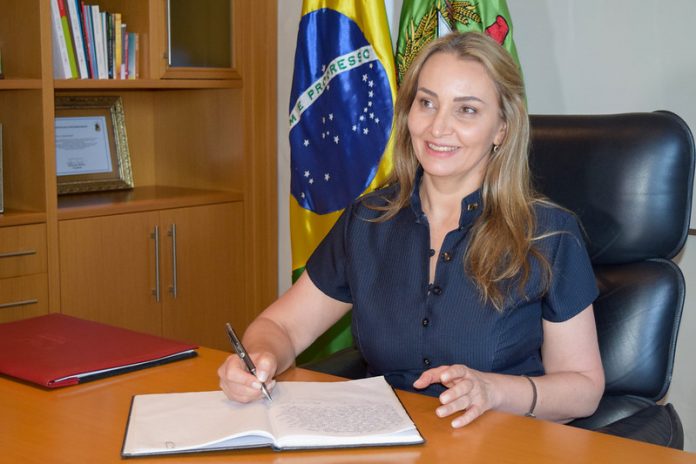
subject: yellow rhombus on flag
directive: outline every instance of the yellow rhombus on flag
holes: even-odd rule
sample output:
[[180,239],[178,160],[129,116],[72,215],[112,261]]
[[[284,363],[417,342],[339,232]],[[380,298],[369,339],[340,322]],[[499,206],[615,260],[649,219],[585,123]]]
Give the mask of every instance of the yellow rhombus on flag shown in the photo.
[[[380,0],[304,0],[299,27],[289,113],[291,165],[290,227],[291,231],[293,282],[298,278],[311,254],[333,225],[345,207],[362,194],[372,190],[385,180],[391,169],[391,133],[396,87],[395,69],[390,35],[384,3]],[[319,358],[352,344],[349,314],[322,337],[299,358],[299,362]]]

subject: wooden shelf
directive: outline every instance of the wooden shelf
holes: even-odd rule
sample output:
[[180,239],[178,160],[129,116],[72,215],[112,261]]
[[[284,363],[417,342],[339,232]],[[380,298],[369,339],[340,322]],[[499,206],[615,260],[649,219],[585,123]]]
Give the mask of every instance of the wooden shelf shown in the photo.
[[5,208],[4,213],[0,213],[0,227],[22,225],[41,223],[46,222],[46,213],[44,212],[29,211],[10,209]]
[[6,79],[0,79],[0,90],[25,90],[42,89],[42,81],[38,79],[13,78],[9,79],[5,78]]
[[195,206],[218,203],[239,201],[243,201],[243,193],[235,191],[218,191],[162,186],[145,186],[127,190],[63,195],[58,198],[58,220],[76,219],[109,215]]
[[59,90],[137,90],[142,89],[146,90],[169,89],[227,89],[242,88],[242,83],[241,79],[210,80],[211,79],[199,80],[194,79],[178,80],[152,79],[118,80],[112,79],[96,80],[92,79],[85,79],[81,80],[54,80],[54,89]]

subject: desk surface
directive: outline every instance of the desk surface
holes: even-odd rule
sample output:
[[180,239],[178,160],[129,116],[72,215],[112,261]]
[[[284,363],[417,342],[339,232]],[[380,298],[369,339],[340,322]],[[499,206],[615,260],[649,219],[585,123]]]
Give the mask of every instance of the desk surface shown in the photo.
[[[407,392],[398,392],[399,397],[426,440],[426,445],[354,449],[275,452],[267,449],[206,453],[191,455],[138,458],[128,460],[133,463],[166,462],[270,462],[282,464],[345,463],[425,463],[456,462],[479,463],[589,463],[600,462],[653,463],[696,463],[696,455],[543,421],[491,411],[463,429],[453,430],[448,419],[440,419],[435,415],[436,399]],[[105,463],[118,462],[131,399],[134,394],[214,390],[218,388],[217,368],[228,354],[224,352],[202,348],[196,358],[61,389],[46,390],[0,376],[0,463]],[[294,369],[282,375],[282,380],[331,381],[334,377],[299,369]]]

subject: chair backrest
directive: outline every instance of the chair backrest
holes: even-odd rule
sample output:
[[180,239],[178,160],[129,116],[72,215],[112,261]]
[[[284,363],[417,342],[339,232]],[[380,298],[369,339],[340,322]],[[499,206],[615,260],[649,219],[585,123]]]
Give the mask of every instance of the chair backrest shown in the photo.
[[557,203],[575,212],[583,225],[600,292],[595,305],[599,342],[606,375],[606,395],[630,394],[657,400],[665,395],[670,384],[677,336],[684,299],[685,283],[680,270],[671,260],[683,247],[688,233],[694,172],[694,142],[690,130],[681,118],[670,112],[659,111],[648,113],[630,113],[610,115],[531,115],[532,130],[530,166],[537,189]]

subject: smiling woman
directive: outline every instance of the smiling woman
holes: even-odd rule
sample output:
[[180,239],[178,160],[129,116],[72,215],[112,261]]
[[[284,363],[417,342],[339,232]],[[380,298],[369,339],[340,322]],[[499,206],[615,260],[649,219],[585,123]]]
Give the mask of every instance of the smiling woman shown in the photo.
[[537,195],[530,185],[528,159],[529,124],[521,75],[510,54],[490,38],[478,33],[454,33],[428,44],[412,63],[400,87],[395,108],[394,172],[381,189],[360,198],[348,207],[308,261],[305,272],[290,290],[265,310],[248,328],[243,340],[257,367],[258,379],[245,371],[238,357],[230,357],[219,369],[223,391],[234,400],[248,402],[260,398],[259,381],[268,381],[290,366],[301,351],[352,308],[352,333],[371,376],[383,375],[392,386],[439,397],[438,416],[452,416],[452,427],[463,427],[491,408],[558,421],[590,415],[596,408],[604,386],[592,304],[598,291],[576,217]]

